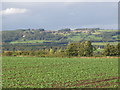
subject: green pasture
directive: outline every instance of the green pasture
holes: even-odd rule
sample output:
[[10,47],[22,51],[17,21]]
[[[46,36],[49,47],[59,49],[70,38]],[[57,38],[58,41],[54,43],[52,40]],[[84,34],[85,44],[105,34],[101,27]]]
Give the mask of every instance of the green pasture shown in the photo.
[[113,45],[117,45],[119,43],[117,42],[95,42],[91,44],[94,45],[107,45],[108,44]]
[[42,43],[46,40],[32,40],[22,41],[16,40],[18,41],[14,41],[10,42],[11,44],[22,43]]
[[97,41],[102,40],[102,37],[98,37],[94,35],[90,35],[84,39],[87,40],[99,40]]
[[96,30],[99,32],[118,32],[118,30]]
[[89,34],[83,33],[79,33],[72,36],[70,36],[69,35],[68,40],[76,41],[79,41],[85,38],[87,38],[85,37]]
[[50,42],[58,42],[56,41],[44,40],[30,40],[22,41],[16,40],[18,41],[14,41],[10,42],[10,44],[14,44],[21,43],[37,43]]

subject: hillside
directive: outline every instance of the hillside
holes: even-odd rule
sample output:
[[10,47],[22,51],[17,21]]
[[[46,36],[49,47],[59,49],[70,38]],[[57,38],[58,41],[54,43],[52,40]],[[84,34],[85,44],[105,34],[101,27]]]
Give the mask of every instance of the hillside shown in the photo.
[[[78,29],[74,30],[69,30],[71,31],[64,30],[52,31],[48,31],[42,30],[44,31],[38,30],[34,30],[36,29],[29,30],[29,29],[27,30],[23,30],[7,31],[2,31],[2,34],[3,42],[8,43],[26,43],[30,41],[30,40],[37,40],[36,43],[47,42],[51,41],[49,42],[55,41],[60,42],[64,41],[66,42],[73,41],[71,42],[78,41],[82,41],[87,40],[96,42],[100,41],[103,42],[101,41],[108,42],[106,41],[110,42],[109,41],[113,42],[118,41],[118,37],[117,37],[120,33],[120,32],[119,32],[116,30],[76,30]],[[35,43],[34,41],[32,42]],[[30,43],[32,43],[31,41]]]
[[2,35],[3,49],[5,46],[5,48],[9,46],[13,47],[20,46],[42,46],[39,48],[44,47],[48,46],[46,47],[59,46],[66,46],[68,43],[82,41],[91,41],[93,45],[99,45],[97,46],[104,45],[107,43],[113,44],[116,45],[119,40],[120,32],[117,31],[119,30],[105,30],[95,29],[97,28],[93,29],[89,29],[87,28],[85,29],[78,29],[72,30],[68,29],[64,29],[56,31],[50,31],[42,29],[23,29],[11,31],[2,31]]

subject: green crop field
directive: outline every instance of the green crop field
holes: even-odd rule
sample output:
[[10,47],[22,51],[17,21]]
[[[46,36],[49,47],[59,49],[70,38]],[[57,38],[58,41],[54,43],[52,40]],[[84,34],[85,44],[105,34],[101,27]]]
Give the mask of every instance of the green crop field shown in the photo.
[[3,78],[2,76],[3,82],[3,88],[92,88],[114,88],[118,87],[118,59],[116,58],[104,58],[106,57],[100,58],[58,58],[32,57],[8,57],[4,56],[2,62],[2,68]]

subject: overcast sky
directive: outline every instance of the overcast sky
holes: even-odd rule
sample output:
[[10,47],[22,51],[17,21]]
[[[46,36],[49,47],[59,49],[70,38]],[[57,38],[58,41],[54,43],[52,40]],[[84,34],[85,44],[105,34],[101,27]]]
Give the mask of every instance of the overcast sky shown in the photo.
[[2,3],[2,10],[0,11],[0,15],[3,15],[2,20],[3,30],[11,30],[29,28],[34,29],[39,28],[43,28],[47,30],[56,30],[64,28],[72,28],[70,29],[78,28],[91,27],[89,28],[97,27],[105,29],[117,29],[118,17],[118,3],[116,2],[76,2],[65,2],[43,2],[45,3],[39,2],[34,3],[32,2],[6,2]]

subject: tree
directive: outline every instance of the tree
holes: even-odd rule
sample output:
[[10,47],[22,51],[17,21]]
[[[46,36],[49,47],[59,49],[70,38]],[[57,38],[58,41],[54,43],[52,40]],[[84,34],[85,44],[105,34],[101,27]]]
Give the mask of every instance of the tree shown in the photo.
[[78,56],[92,56],[93,54],[93,47],[90,41],[84,41],[86,42],[78,43]]
[[70,56],[77,56],[78,55],[78,51],[77,48],[78,50],[76,43],[72,43],[68,45],[66,51],[67,55]]
[[90,41],[86,41],[84,44],[84,47],[85,51],[84,52],[85,56],[92,56],[93,54],[93,47]]
[[53,56],[54,52],[54,51],[51,47],[49,51],[50,56]]
[[120,43],[118,43],[118,45],[116,47],[116,51],[118,56],[120,56]]
[[68,56],[92,56],[93,54],[93,47],[90,41],[86,41],[84,42],[72,43],[68,45],[66,51]]
[[116,47],[113,45],[107,44],[104,49],[104,50],[103,54],[107,56],[116,56],[117,55],[117,51],[118,51],[117,47]]

